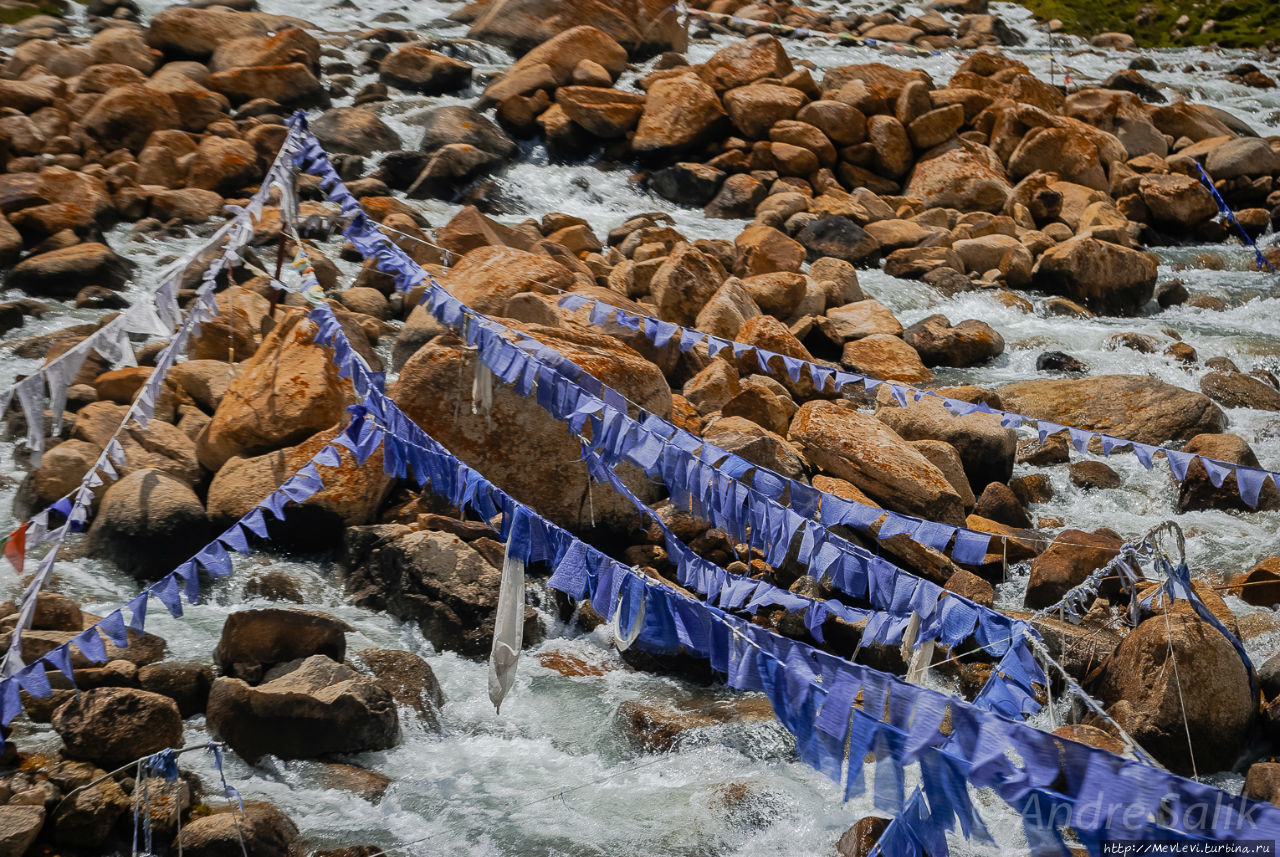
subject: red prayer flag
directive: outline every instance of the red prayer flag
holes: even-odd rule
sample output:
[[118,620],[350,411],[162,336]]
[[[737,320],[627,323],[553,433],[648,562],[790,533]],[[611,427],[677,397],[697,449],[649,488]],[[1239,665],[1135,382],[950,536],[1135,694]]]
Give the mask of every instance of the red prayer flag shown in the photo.
[[13,567],[17,575],[21,576],[24,570],[25,550],[25,536],[29,521],[23,523],[8,536],[4,549],[4,556]]

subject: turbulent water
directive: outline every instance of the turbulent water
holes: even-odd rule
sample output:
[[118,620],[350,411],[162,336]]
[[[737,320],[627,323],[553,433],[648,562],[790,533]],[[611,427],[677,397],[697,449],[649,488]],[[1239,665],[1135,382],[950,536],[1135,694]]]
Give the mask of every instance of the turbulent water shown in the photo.
[[[349,648],[398,647],[421,653],[436,671],[447,697],[439,734],[425,731],[406,715],[404,741],[394,750],[351,758],[396,780],[379,804],[318,784],[316,762],[267,762],[253,770],[231,758],[227,775],[246,797],[263,797],[285,809],[315,846],[407,844],[405,854],[649,857],[653,855],[799,855],[832,853],[838,835],[873,808],[865,798],[844,804],[837,788],[794,758],[787,734],[777,723],[723,726],[660,756],[637,753],[622,735],[614,716],[619,704],[632,698],[653,702],[726,692],[690,688],[677,680],[629,670],[600,634],[577,636],[546,617],[548,641],[528,652],[500,717],[487,701],[485,665],[433,650],[412,626],[344,604],[335,568],[323,559],[251,557],[239,560],[237,574],[179,621],[152,611],[151,630],[167,638],[173,658],[208,659],[229,611],[266,604],[244,599],[240,588],[254,569],[281,568],[302,581],[309,606],[340,616],[357,629]],[[1077,319],[1021,313],[980,292],[944,298],[922,284],[863,271],[862,287],[909,324],[933,312],[988,321],[1002,333],[1009,347],[994,364],[971,370],[944,370],[942,382],[995,384],[1034,376],[1037,353],[1062,349],[1084,361],[1093,373],[1139,372],[1195,390],[1206,357],[1228,355],[1246,372],[1256,367],[1280,368],[1280,291],[1274,278],[1250,271],[1251,253],[1236,245],[1161,250],[1161,277],[1181,276],[1192,293],[1217,295],[1230,304],[1225,313],[1182,307],[1135,319]],[[629,170],[552,163],[537,146],[499,179],[523,218],[561,210],[587,218],[600,235],[639,211],[667,211],[688,237],[733,238],[744,222],[707,219],[634,188]],[[1069,483],[1064,467],[1049,469],[1056,498],[1035,511],[1086,529],[1109,526],[1131,537],[1176,514],[1176,489],[1164,466],[1147,473],[1131,455],[1109,460],[1124,480],[1122,489],[1084,493]],[[1230,111],[1264,135],[1280,132],[1280,92],[1249,89],[1222,80],[1227,71],[1253,54],[1199,49],[1150,52],[1161,70],[1143,74],[1172,90]],[[1276,550],[1280,515],[1202,512],[1182,515],[1192,569],[1214,585]],[[1053,48],[1020,7],[995,3],[993,9],[1030,38],[1027,48],[1012,50],[1041,77],[1069,72],[1078,83],[1100,81],[1136,56],[1088,51],[1062,38]],[[465,31],[442,20],[454,4],[365,0],[308,11],[315,23],[337,33],[383,24],[460,38]],[[924,69],[943,83],[964,58],[956,53],[929,57],[816,41],[785,43],[790,55],[819,67],[874,61]],[[130,598],[139,585],[96,561],[70,558],[61,564],[55,587],[96,608],[108,609]],[[1248,439],[1265,467],[1280,468],[1280,415],[1233,409],[1230,428]],[[1161,354],[1108,349],[1106,339],[1116,332],[1138,331],[1171,343],[1170,329],[1195,348],[1202,362],[1189,367]],[[123,227],[109,238],[123,254],[150,264],[197,246],[198,236],[174,240],[136,239]],[[430,107],[456,100],[413,97],[378,105],[409,146],[419,136],[414,117]],[[978,796],[984,813],[1004,848],[1024,847],[1018,821],[988,796]],[[602,675],[569,678],[538,664],[537,654],[559,650],[601,667]],[[96,314],[69,310],[26,325],[21,334],[44,332]],[[499,71],[507,61],[497,49],[480,46],[463,56],[483,71]],[[8,442],[0,452],[5,474],[4,509],[23,470]],[[1014,568],[998,596],[1003,606],[1019,606],[1026,571]],[[1225,271],[1181,270],[1198,252],[1220,253],[1228,263]],[[1280,633],[1268,631],[1245,640],[1254,659],[1275,651]],[[444,223],[457,207],[431,200],[417,203],[435,226]],[[192,753],[182,761],[200,772],[214,795],[215,773],[204,754]],[[57,742],[47,726],[18,735],[24,749]],[[689,61],[703,61],[728,38],[693,44]],[[259,0],[266,12],[297,13],[296,3]],[[188,721],[188,743],[207,739],[202,719]],[[36,361],[4,360],[5,381]],[[159,265],[143,264],[136,295],[155,285],[145,277]],[[1238,614],[1269,612],[1227,599]],[[987,853],[987,848],[957,842],[958,853]],[[844,2],[824,5],[844,11],[873,8]],[[1214,782],[1238,788],[1240,778],[1221,774]],[[3,595],[17,592],[16,578],[7,578]],[[147,0],[147,14],[165,5]]]

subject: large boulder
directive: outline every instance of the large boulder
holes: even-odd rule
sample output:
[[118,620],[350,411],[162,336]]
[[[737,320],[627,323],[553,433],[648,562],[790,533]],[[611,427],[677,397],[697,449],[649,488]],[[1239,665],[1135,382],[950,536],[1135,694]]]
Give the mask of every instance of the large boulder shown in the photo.
[[964,211],[978,211],[999,212],[1004,206],[1012,189],[1006,177],[1003,165],[992,150],[980,144],[965,140],[955,139],[927,152],[919,158],[908,179],[904,195],[922,200],[930,207],[955,208]]
[[933,374],[923,363],[918,352],[898,336],[876,333],[844,344],[840,362],[847,369],[876,379],[898,381],[914,384],[926,383],[933,380]]
[[1200,387],[1201,391],[1220,404],[1229,408],[1252,408],[1270,411],[1280,411],[1280,390],[1257,378],[1237,371],[1225,370],[1215,370],[1207,373],[1201,378]]
[[1275,152],[1265,140],[1257,137],[1244,137],[1226,141],[1212,149],[1205,158],[1205,168],[1214,180],[1223,180],[1241,177],[1270,176],[1280,171],[1280,155]]
[[164,749],[183,746],[182,721],[176,702],[154,693],[127,687],[103,687],[80,692],[56,710],[51,724],[63,740],[66,755],[91,762],[110,769]]
[[398,150],[402,145],[399,135],[374,113],[357,107],[338,107],[326,111],[311,121],[310,126],[312,131],[329,152],[369,156],[375,152]]
[[1244,752],[1256,709],[1247,668],[1227,637],[1213,626],[1185,613],[1174,612],[1149,617],[1128,634],[1103,666],[1101,676],[1092,688],[1124,731],[1171,770],[1188,776],[1208,760],[1236,759]]
[[234,455],[259,453],[292,445],[339,422],[350,399],[350,383],[340,377],[328,351],[313,342],[317,327],[298,311],[288,315],[273,328],[252,358],[242,364],[240,375],[233,380],[209,423],[196,440],[198,459],[208,469],[215,472]]
[[719,263],[690,244],[682,243],[677,245],[653,274],[650,283],[650,292],[659,317],[683,326],[694,324],[700,311],[720,286],[724,278],[724,272]]
[[556,102],[564,111],[568,118],[594,136],[605,139],[614,139],[623,137],[636,126],[642,113],[645,100],[644,95],[611,88],[584,86],[565,86],[556,90]]
[[1134,93],[1113,89],[1092,89],[1074,93],[1065,99],[1063,114],[1116,136],[1130,157],[1152,154],[1163,158],[1169,153],[1169,146],[1163,134],[1152,121],[1141,99]]
[[212,668],[204,664],[188,662],[162,662],[142,666],[137,672],[137,678],[140,689],[171,698],[178,706],[181,716],[185,718],[204,713],[213,676]]
[[206,716],[210,730],[251,764],[269,753],[284,759],[311,759],[329,754],[388,749],[400,740],[400,725],[394,697],[375,679],[361,674],[348,666],[319,654],[281,666],[267,675],[267,682],[254,687],[239,679],[225,677],[217,679],[211,688]]
[[322,48],[314,35],[299,27],[287,27],[270,36],[247,36],[220,42],[207,65],[213,73],[237,67],[266,66],[300,62],[317,71]]
[[256,183],[261,177],[257,166],[258,156],[254,147],[247,141],[210,136],[201,141],[197,150],[189,160],[186,181],[188,187],[215,191],[229,195],[250,184]]
[[[68,792],[67,799],[58,804],[53,812],[52,820],[55,841],[60,845],[87,848],[103,848],[116,823],[130,809],[131,801],[117,782],[109,777],[105,771],[88,762],[59,762],[50,772],[51,779]],[[157,815],[152,822],[160,825],[159,819],[165,816],[164,810],[157,807]]]
[[1084,581],[1093,571],[1104,566],[1116,556],[1124,541],[1106,529],[1091,533],[1075,529],[1066,529],[1054,539],[1047,549],[1032,561],[1024,603],[1030,609],[1040,609],[1056,603],[1073,587]]
[[877,397],[876,417],[903,438],[910,441],[929,440],[943,441],[955,448],[963,464],[965,475],[971,485],[984,486],[992,482],[1007,482],[1012,474],[1017,444],[1016,432],[1001,425],[1001,418],[995,415],[977,413],[954,416],[937,397],[926,397],[902,407],[885,391]]
[[444,694],[430,665],[420,656],[412,652],[395,649],[366,649],[358,653],[359,658],[389,691],[399,704],[409,707],[430,724],[436,724],[439,710],[446,704]]
[[423,136],[418,150],[429,155],[450,144],[466,144],[505,160],[516,152],[516,144],[511,138],[489,119],[477,111],[464,105],[454,104],[435,108],[422,115]]
[[1082,235],[1053,246],[1041,255],[1032,271],[1032,287],[1052,294],[1062,295],[1084,304],[1096,312],[1130,315],[1137,313],[1152,297],[1157,276],[1157,261],[1154,255]]
[[773,35],[761,34],[731,44],[717,51],[700,67],[699,74],[719,91],[727,90],[752,83],[762,78],[783,79],[794,70],[782,44]]
[[107,150],[126,148],[136,152],[141,150],[153,132],[180,127],[180,116],[177,107],[168,95],[155,89],[137,84],[125,84],[111,89],[96,101],[82,120],[85,132]]
[[572,29],[586,26],[597,28],[633,53],[648,54],[666,50],[684,51],[687,38],[677,10],[662,0],[502,0],[492,0],[475,20],[467,37],[509,48],[517,54],[523,54],[554,37]]
[[1148,444],[1187,440],[1199,434],[1223,432],[1227,424],[1226,415],[1208,397],[1141,375],[1108,375],[1079,379],[1030,380],[1006,386],[999,391],[1006,410],[1061,424],[1097,430],[1122,438]]
[[238,803],[217,808],[210,814],[192,819],[183,825],[176,842],[186,856],[193,857],[227,857],[247,853],[253,857],[294,857],[297,853],[298,828],[289,816],[272,805],[258,801],[245,801],[242,813]]
[[258,98],[266,98],[289,107],[304,107],[329,106],[328,92],[305,63],[293,62],[275,65],[236,67],[212,74],[208,83],[208,88],[223,95],[233,104],[242,104]]
[[1167,229],[1189,230],[1214,216],[1219,212],[1212,193],[1197,179],[1187,176],[1175,174],[1142,176],[1138,185],[1138,191],[1155,224]]
[[208,59],[221,43],[239,38],[267,36],[268,32],[267,24],[256,16],[243,14],[223,8],[195,8],[187,6],[174,6],[162,10],[153,15],[146,33],[147,44],[172,58],[200,60]]
[[740,456],[748,461],[791,479],[803,479],[806,465],[794,446],[780,436],[743,417],[737,416],[727,416],[716,420],[705,428],[702,436],[708,443]]
[[[1235,473],[1228,474],[1220,486],[1214,486],[1203,463],[1193,459],[1187,468],[1186,477],[1179,486],[1178,507],[1180,512],[1220,509],[1234,511],[1268,511],[1280,508],[1280,494],[1271,480],[1266,480],[1260,493],[1257,507],[1251,507],[1241,498]],[[1259,468],[1259,461],[1249,444],[1238,435],[1228,433],[1196,435],[1182,448],[1183,452],[1253,468]]]
[[[285,508],[286,520],[279,522],[267,518],[272,539],[293,545],[312,547],[341,538],[341,527],[362,524],[372,521],[394,482],[383,470],[383,452],[380,446],[362,465],[357,465],[350,451],[339,448],[342,465],[336,468],[321,468],[319,472],[325,487],[299,505],[292,500]],[[227,525],[246,514],[341,433],[343,426],[336,426],[311,437],[297,445],[255,456],[235,456],[221,467],[208,488],[207,509],[210,519],[220,526]]]
[[805,247],[779,230],[767,225],[751,224],[734,239],[734,274],[740,277],[749,277],[762,274],[798,271],[806,257]]
[[60,298],[73,298],[80,289],[87,285],[97,285],[120,290],[129,278],[133,265],[102,243],[86,242],[30,256],[17,264],[8,274],[6,285],[33,295]]
[[835,477],[846,480],[887,508],[941,522],[963,526],[965,519],[962,499],[943,474],[918,451],[892,429],[872,416],[829,402],[814,401],[803,405],[792,420],[788,437],[815,467]]
[[566,30],[528,51],[499,78],[487,87],[480,101],[481,108],[500,102],[511,96],[530,94],[539,89],[555,88],[572,82],[574,71],[583,60],[590,61],[604,69],[612,78],[616,78],[627,65],[627,52],[617,41],[596,27],[583,25]]
[[984,322],[973,319],[966,320],[952,326],[946,316],[937,313],[912,325],[903,332],[904,341],[916,350],[926,366],[970,367],[985,363],[1002,353],[1004,349],[1004,340],[996,330]]
[[[114,435],[124,452],[125,462],[115,468],[122,474],[145,468],[151,468],[173,477],[194,488],[200,485],[204,476],[196,456],[195,444],[184,432],[172,424],[156,419],[149,422],[145,430],[133,422],[117,433],[129,410],[129,406],[98,400],[77,411],[72,438],[104,449]],[[78,453],[88,451],[82,446]]]
[[[370,609],[385,610],[400,619],[417,622],[424,637],[436,647],[471,656],[486,655],[490,649],[501,580],[501,545],[486,539],[464,542],[456,534],[439,531],[392,532],[382,535],[383,527],[372,527],[351,534],[377,538],[367,553],[348,574],[346,584],[351,602]],[[524,638],[527,644],[537,638],[537,612],[526,606],[524,620]],[[354,545],[349,537],[348,553]]]
[[0,855],[7,857],[22,857],[34,842],[44,826],[46,811],[44,805],[20,805],[10,804],[0,808]]
[[[188,357],[202,362],[210,360],[226,361],[230,358],[239,361],[252,357],[258,347],[259,340],[273,325],[271,314],[272,304],[266,297],[243,287],[232,286],[219,292],[215,298],[217,315],[203,323],[198,331],[188,341]],[[239,371],[224,363],[225,371],[233,375]],[[181,373],[182,364],[172,370]]]
[[726,114],[714,90],[692,74],[659,80],[649,89],[632,143],[632,149],[639,155],[667,155],[696,146],[706,141]]
[[149,579],[158,579],[198,551],[208,540],[211,532],[204,508],[196,494],[188,484],[158,470],[141,468],[128,474],[108,488],[89,530],[87,547],[90,552],[108,559],[127,572]]
[[354,630],[347,623],[323,613],[305,610],[267,608],[237,611],[227,616],[213,659],[223,673],[251,681],[260,679],[264,671],[279,664],[307,658],[318,653],[339,662],[344,661],[346,650],[346,633]]
[[724,107],[734,126],[749,138],[765,137],[770,128],[778,122],[793,119],[808,100],[803,92],[795,88],[768,83],[759,83],[733,89],[724,95]]
[[724,281],[699,312],[695,324],[697,330],[727,339],[735,339],[742,325],[749,319],[762,313],[741,279],[733,277]]
[[381,80],[397,88],[433,95],[452,92],[467,86],[471,79],[472,67],[467,63],[432,50],[422,45],[410,42],[398,48],[382,59],[379,68]]
[[[591,493],[585,468],[565,464],[581,458],[580,444],[531,397],[520,397],[508,386],[495,381],[492,407],[486,412],[476,412],[471,398],[477,357],[455,340],[437,340],[420,349],[405,365],[390,393],[407,415],[460,458],[521,500],[565,527],[591,524],[593,514],[596,525],[615,526],[633,520],[631,504],[610,492],[598,490]],[[665,419],[672,414],[671,392],[659,368],[613,338],[592,333],[519,324],[513,326],[558,350],[570,360],[651,413]],[[656,488],[631,467],[619,469],[633,491],[643,499],[654,499]]]
[[573,284],[573,275],[567,268],[548,257],[512,247],[500,246],[481,246],[467,253],[449,272],[443,279],[443,286],[456,298],[478,312],[490,315],[504,315],[508,302],[517,295],[528,292],[551,295],[568,290]]

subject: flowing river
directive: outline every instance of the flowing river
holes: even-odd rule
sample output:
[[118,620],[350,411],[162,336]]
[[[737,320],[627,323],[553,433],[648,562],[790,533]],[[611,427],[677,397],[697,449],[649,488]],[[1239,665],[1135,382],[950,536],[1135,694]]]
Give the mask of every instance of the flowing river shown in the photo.
[[[487,699],[486,664],[435,651],[413,626],[344,603],[338,571],[328,557],[271,557],[261,554],[237,560],[237,574],[177,621],[153,608],[148,630],[167,639],[171,658],[208,661],[228,612],[269,603],[243,596],[244,581],[255,570],[280,569],[298,580],[309,607],[340,617],[354,627],[348,650],[385,646],[418,652],[431,664],[447,697],[438,734],[404,716],[404,741],[394,749],[350,759],[395,779],[377,804],[324,784],[320,763],[265,761],[256,769],[230,758],[227,777],[248,798],[269,799],[294,819],[312,847],[410,844],[397,854],[540,857],[832,854],[841,832],[873,810],[869,796],[844,803],[837,787],[795,759],[790,736],[775,722],[738,723],[701,731],[666,754],[636,751],[617,724],[616,711],[622,702],[727,698],[732,693],[633,670],[613,651],[603,630],[581,636],[544,613],[547,641],[525,652],[515,687],[498,717]],[[1208,357],[1227,355],[1243,370],[1280,367],[1280,281],[1252,270],[1252,253],[1239,245],[1161,248],[1161,279],[1180,276],[1191,293],[1219,296],[1229,305],[1221,312],[1181,306],[1137,318],[1080,319],[1010,310],[982,291],[946,298],[919,282],[894,279],[874,270],[861,272],[862,288],[909,324],[933,313],[984,320],[1001,332],[1008,348],[993,364],[974,369],[941,371],[939,382],[993,385],[1033,377],[1038,353],[1064,350],[1087,364],[1091,373],[1144,373],[1195,390]],[[1280,90],[1254,90],[1223,79],[1236,64],[1259,61],[1253,52],[1194,49],[1119,53],[1086,49],[1079,41],[1057,36],[1054,47],[1021,6],[996,2],[991,9],[1029,38],[1026,46],[1009,50],[1043,78],[1069,70],[1077,84],[1101,81],[1139,55],[1151,56],[1160,69],[1143,74],[1173,93],[1222,108],[1250,124],[1261,135],[1280,133]],[[520,163],[498,177],[514,221],[559,210],[587,218],[599,235],[640,211],[666,211],[689,238],[733,238],[746,222],[706,219],[634,187],[630,167],[551,163],[543,148],[526,146]],[[1176,487],[1163,464],[1147,473],[1131,455],[1109,459],[1124,481],[1120,489],[1086,492],[1070,484],[1064,467],[1048,468],[1056,497],[1033,512],[1087,530],[1106,525],[1131,538],[1176,515]],[[1280,515],[1209,511],[1181,515],[1192,573],[1215,585],[1278,550]],[[425,0],[360,0],[307,11],[315,25],[344,34],[383,24],[461,38],[466,30],[443,19],[457,5]],[[785,43],[790,56],[822,68],[864,61],[923,68],[942,84],[964,58],[955,51],[932,57],[815,41]],[[140,585],[97,560],[75,558],[69,550],[53,586],[100,613],[129,600]],[[162,240],[134,237],[125,225],[107,237],[117,250],[141,263],[133,294],[145,294],[158,263],[198,244],[198,235]],[[1264,467],[1280,469],[1280,414],[1234,408],[1229,427],[1249,441]],[[1187,366],[1163,354],[1108,348],[1108,337],[1132,330],[1170,344],[1172,330],[1199,353],[1199,362]],[[424,109],[460,99],[413,96],[377,105],[410,147],[420,134],[414,120]],[[1227,598],[1239,617],[1260,613],[1244,643],[1256,662],[1275,652],[1280,638],[1272,612]],[[978,795],[979,807],[1001,847],[1025,849],[1020,821],[994,796]],[[24,469],[6,440],[1,449],[4,514]],[[569,677],[539,664],[539,654],[570,654],[600,674]],[[96,314],[67,309],[26,324],[14,337],[44,332]],[[482,71],[498,71],[509,62],[496,47],[464,47],[462,56]],[[1027,570],[1015,566],[997,595],[1000,607],[1020,607]],[[25,750],[57,745],[49,726],[23,726],[17,736]],[[210,759],[194,752],[181,760],[201,773],[214,803],[220,800]],[[459,207],[433,199],[416,203],[435,227],[444,223]],[[731,38],[693,42],[688,60],[699,63]],[[1220,254],[1227,266],[1217,271],[1188,267],[1197,253]],[[8,358],[0,370],[6,382],[36,363]],[[202,717],[187,721],[188,744],[208,740]],[[291,15],[298,7],[284,0],[259,0],[264,11]],[[956,853],[995,853],[995,848],[956,841]],[[1242,777],[1219,773],[1212,782],[1238,791]],[[862,3],[826,2],[827,9],[876,11]],[[17,579],[6,573],[0,585],[6,598],[17,594]],[[1054,712],[1045,712],[1035,723],[1052,728]],[[352,49],[344,57],[357,67],[364,58]],[[376,76],[358,74],[352,93]],[[146,15],[165,5],[143,0]],[[648,69],[627,73],[622,88]],[[1280,76],[1275,62],[1262,70]]]

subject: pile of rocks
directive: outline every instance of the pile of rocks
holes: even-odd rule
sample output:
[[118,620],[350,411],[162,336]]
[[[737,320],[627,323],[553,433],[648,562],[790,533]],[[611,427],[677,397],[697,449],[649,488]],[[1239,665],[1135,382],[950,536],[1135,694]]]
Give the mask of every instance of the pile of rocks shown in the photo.
[[[72,659],[75,688],[59,671],[48,672],[54,695],[41,700],[22,693],[27,720],[50,723],[63,742],[59,752],[21,753],[11,740],[0,763],[0,838],[8,855],[43,847],[110,850],[126,844],[133,828],[133,791],[144,786],[156,802],[150,813],[153,835],[190,853],[210,857],[245,842],[251,855],[291,855],[300,834],[295,824],[268,803],[248,802],[243,815],[226,806],[207,807],[200,778],[183,771],[176,785],[136,782],[131,762],[150,753],[184,746],[184,719],[203,715],[210,731],[249,763],[269,754],[282,758],[316,760],[316,773],[326,784],[378,801],[392,781],[382,774],[331,760],[334,755],[389,748],[400,741],[402,712],[434,730],[445,699],[428,663],[408,651],[370,649],[355,653],[348,662],[345,634],[353,629],[331,616],[309,611],[269,608],[231,613],[210,664],[165,660],[164,640],[130,631],[130,645],[120,650],[103,637],[109,661],[93,666],[76,653]],[[24,653],[33,658],[64,642],[98,620],[62,594],[40,594],[32,629],[24,634]],[[11,602],[0,624],[10,629],[16,619]],[[22,718],[12,725],[21,736]]]
[[[1043,312],[1128,314],[1189,300],[1176,281],[1156,287],[1156,263],[1143,245],[1226,237],[1194,164],[1202,163],[1254,235],[1279,211],[1277,148],[1222,112],[1165,97],[1132,69],[1070,96],[997,51],[973,53],[946,84],[876,62],[814,73],[770,35],[754,35],[689,66],[666,0],[572,0],[552,15],[535,0],[477,0],[457,11],[476,43],[429,43],[394,28],[318,35],[302,21],[226,8],[169,8],[139,27],[127,3],[87,41],[30,27],[0,68],[0,259],[11,286],[35,297],[119,310],[133,264],[105,243],[103,230],[124,220],[141,239],[195,232],[254,187],[285,135],[284,114],[355,92],[354,105],[323,110],[312,125],[368,213],[460,300],[551,346],[641,407],[755,463],[849,500],[996,534],[991,554],[968,566],[900,536],[844,533],[957,594],[990,605],[1007,562],[1029,562],[1028,611],[1050,604],[1117,553],[1121,534],[1067,529],[1035,508],[1051,499],[1054,467],[1086,491],[1118,486],[1122,477],[1098,461],[1069,464],[1065,438],[1022,444],[990,414],[954,418],[937,403],[823,389],[756,360],[687,352],[558,305],[567,292],[799,359],[929,387],[936,369],[978,366],[1003,354],[1005,339],[985,321],[934,315],[907,326],[863,288],[858,269],[879,265],[947,294],[990,287],[1007,307],[1034,311],[1021,289],[1049,293]],[[62,806],[62,796],[117,764],[182,740],[183,718],[198,714],[247,761],[388,748],[398,742],[403,707],[431,723],[442,700],[426,663],[401,651],[346,653],[345,624],[318,613],[270,609],[232,614],[211,666],[164,661],[164,641],[143,635],[103,666],[75,663],[79,697],[55,674],[53,698],[29,701],[29,718],[53,722],[71,759],[0,774],[0,820],[19,853],[39,837],[91,848],[115,841],[134,784],[109,780]],[[294,251],[268,206],[245,263],[220,282],[218,310],[171,372],[149,427],[124,430],[122,479],[99,491],[86,548],[145,578],[166,573],[337,437],[354,397],[295,298],[276,300],[261,258]],[[392,397],[433,436],[518,499],[662,580],[675,579],[662,536],[608,488],[589,486],[576,441],[532,400],[499,385],[486,414],[471,409],[476,355],[368,264],[347,284],[329,255],[357,263],[352,246],[306,247],[348,338],[375,371],[384,367],[375,345],[391,338]],[[277,544],[342,547],[350,600],[415,622],[437,648],[483,656],[491,635],[503,551],[492,532],[384,474],[378,454],[325,471],[326,488],[270,527]],[[1199,663],[1182,688],[1197,758],[1238,758],[1257,720],[1280,733],[1280,707],[1255,705],[1234,650],[1194,615],[1151,616],[1126,635],[1101,628],[1102,604],[1086,626],[1038,623],[1056,656],[1164,763],[1184,771],[1190,760],[1161,663],[1171,644],[1180,663]],[[1249,444],[1229,432],[1222,406],[1280,409],[1275,378],[1210,357],[1200,394],[1139,375],[1025,380],[999,389],[941,387],[956,398],[1256,466]],[[748,220],[732,240],[689,239],[667,215],[633,212],[606,235],[564,212],[506,225],[470,205],[437,229],[400,197],[487,193],[482,175],[512,162],[532,136],[560,157],[597,157],[638,164],[649,191],[715,218]],[[117,369],[91,354],[69,392],[62,430],[20,490],[19,512],[41,508],[80,484],[155,366],[156,344],[137,349],[137,367]],[[946,2],[908,21],[877,14],[839,21],[790,4],[715,1],[706,10],[931,48],[1006,41],[981,2]],[[675,509],[639,470],[621,467],[620,475],[698,553],[727,567],[818,598],[834,594],[793,561],[771,568],[761,554]],[[619,713],[619,724],[643,748],[669,748],[683,730],[722,723],[724,712],[693,703],[675,715],[637,705]],[[26,646],[47,652],[94,621],[65,598],[45,595]],[[1193,465],[1179,491],[1179,509],[1244,509],[1237,491]],[[109,317],[5,344],[20,356],[56,358]],[[185,851],[199,855],[235,833],[225,814],[183,824]],[[1120,332],[1113,347],[1165,352],[1192,367],[1200,356],[1178,340]],[[1276,569],[1263,564],[1233,583],[1257,603],[1277,604]],[[411,150],[380,114],[416,103],[423,139]],[[828,619],[824,645],[846,656],[858,649],[862,628]],[[50,307],[29,298],[0,305],[0,328],[13,329]],[[476,72],[487,42],[522,53],[501,76]],[[776,607],[753,620],[816,645],[809,628]],[[336,216],[313,177],[301,178],[302,216]],[[975,689],[991,668],[979,655],[941,666]],[[261,808],[253,829],[292,840],[291,825]],[[622,83],[634,60],[667,50],[632,91]],[[1275,629],[1241,625],[1208,589],[1202,598],[1243,635]],[[897,651],[861,650],[868,663],[903,670]],[[434,104],[436,93],[478,93],[474,106]],[[375,777],[355,769],[332,775],[376,793]],[[1109,734],[1080,725],[1071,736],[1106,745]],[[526,609],[526,641],[539,639],[535,611]],[[1069,368],[1068,355],[1041,355],[1046,368]],[[1280,508],[1280,494],[1268,485],[1262,508]]]

